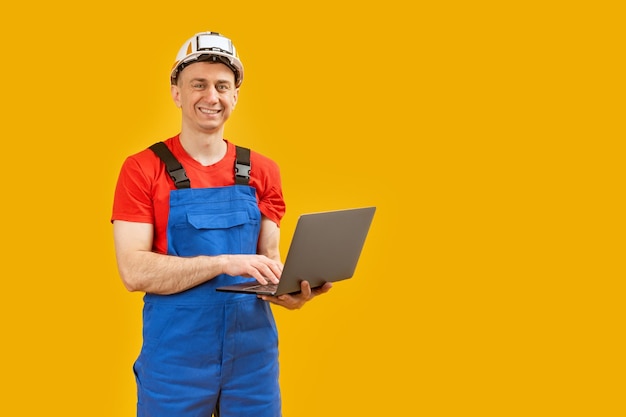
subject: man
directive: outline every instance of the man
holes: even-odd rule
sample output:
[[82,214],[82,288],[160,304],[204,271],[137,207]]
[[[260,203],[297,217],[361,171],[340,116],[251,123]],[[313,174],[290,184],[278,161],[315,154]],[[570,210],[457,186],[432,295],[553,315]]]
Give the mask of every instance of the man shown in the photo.
[[214,411],[223,417],[236,416],[275,417],[281,415],[276,326],[268,302],[291,309],[298,309],[315,296],[327,292],[332,285],[312,290],[306,281],[301,284],[301,293],[276,297],[216,292],[218,286],[254,279],[262,284],[278,282],[282,269],[279,251],[279,225],[285,211],[278,166],[275,162],[255,152],[239,148],[224,139],[224,125],[237,104],[239,88],[243,80],[243,66],[231,41],[218,33],[202,31],[185,42],[179,52],[171,74],[171,95],[182,116],[180,134],[127,158],[119,175],[113,210],[114,237],[119,273],[128,291],[145,291],[143,317],[143,346],[134,368],[138,390],[137,416],[156,417],[210,416]]

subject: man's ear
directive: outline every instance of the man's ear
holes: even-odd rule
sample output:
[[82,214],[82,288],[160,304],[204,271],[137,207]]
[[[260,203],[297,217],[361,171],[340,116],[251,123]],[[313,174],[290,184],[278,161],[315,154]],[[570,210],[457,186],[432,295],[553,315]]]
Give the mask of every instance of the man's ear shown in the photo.
[[233,109],[237,103],[238,99],[239,92],[239,88],[236,88],[234,92],[233,99]]
[[171,87],[171,95],[174,102],[179,109],[181,106],[180,95],[180,91],[179,87],[175,84],[172,84]]

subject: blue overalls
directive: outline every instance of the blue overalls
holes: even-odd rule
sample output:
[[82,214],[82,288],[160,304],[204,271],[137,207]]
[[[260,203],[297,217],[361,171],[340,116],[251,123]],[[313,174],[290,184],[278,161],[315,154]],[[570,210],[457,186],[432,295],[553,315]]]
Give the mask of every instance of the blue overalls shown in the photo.
[[[173,295],[146,294],[144,298],[143,321],[143,346],[134,367],[138,391],[137,417],[210,417],[217,408],[221,417],[281,417],[281,404],[278,377],[278,342],[276,326],[269,304],[252,295],[217,292],[216,287],[243,281],[245,278],[220,275],[192,289]],[[168,254],[178,256],[233,254],[256,254],[261,219],[254,188],[246,185],[235,185],[226,187],[197,189],[191,188],[172,190],[170,196],[170,209],[167,229]]]

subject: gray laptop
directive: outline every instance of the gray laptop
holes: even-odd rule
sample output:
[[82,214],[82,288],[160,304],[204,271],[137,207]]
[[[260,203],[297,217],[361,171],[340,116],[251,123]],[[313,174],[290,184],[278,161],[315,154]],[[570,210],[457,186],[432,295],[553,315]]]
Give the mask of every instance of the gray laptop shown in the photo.
[[299,217],[284,265],[279,284],[260,285],[255,279],[245,283],[231,285],[216,288],[220,291],[274,295],[300,292],[300,281],[307,280],[313,288],[321,286],[326,282],[333,282],[347,279],[353,276],[375,212],[376,207],[364,207],[332,211],[304,214]]

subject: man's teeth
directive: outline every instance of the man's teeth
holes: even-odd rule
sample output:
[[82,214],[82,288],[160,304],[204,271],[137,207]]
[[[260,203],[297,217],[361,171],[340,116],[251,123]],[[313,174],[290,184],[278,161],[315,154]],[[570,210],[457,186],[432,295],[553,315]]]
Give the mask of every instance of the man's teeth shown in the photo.
[[220,111],[218,110],[205,109],[201,109],[200,108],[201,112],[208,114],[216,114]]

